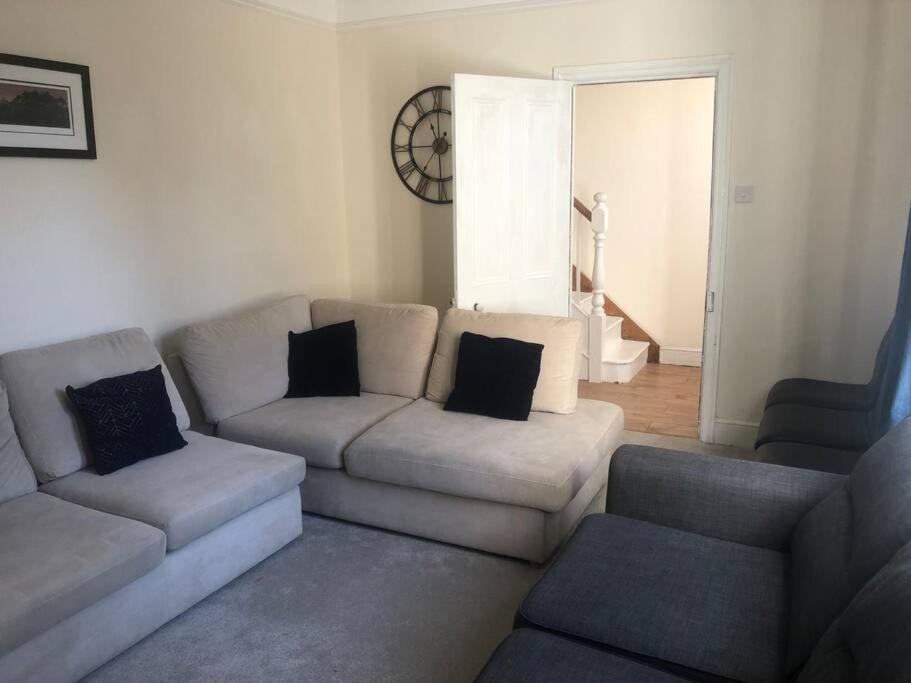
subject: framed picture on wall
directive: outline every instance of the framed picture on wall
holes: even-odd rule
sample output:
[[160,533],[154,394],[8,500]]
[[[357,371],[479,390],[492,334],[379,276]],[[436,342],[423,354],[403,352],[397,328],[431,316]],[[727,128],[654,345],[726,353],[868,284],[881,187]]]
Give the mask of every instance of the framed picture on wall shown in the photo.
[[0,53],[0,156],[77,158],[84,159],[97,159],[94,134],[89,69],[85,66]]

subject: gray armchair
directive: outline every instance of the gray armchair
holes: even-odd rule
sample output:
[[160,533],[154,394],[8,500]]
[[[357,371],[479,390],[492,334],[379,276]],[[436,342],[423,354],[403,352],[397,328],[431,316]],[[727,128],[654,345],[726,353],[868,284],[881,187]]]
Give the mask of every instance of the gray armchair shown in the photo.
[[[613,456],[606,514],[588,516],[517,611],[516,626],[588,646],[572,653],[608,671],[605,658],[622,658],[624,667],[641,666],[629,680],[666,680],[669,675],[683,680],[800,681],[911,680],[911,641],[906,626],[911,607],[911,513],[911,419],[896,427],[861,458],[850,477],[787,467],[636,446],[624,446]],[[514,664],[492,658],[481,680],[544,680],[521,670],[520,644],[542,637],[516,631],[502,647]],[[568,647],[561,642],[554,653]]]

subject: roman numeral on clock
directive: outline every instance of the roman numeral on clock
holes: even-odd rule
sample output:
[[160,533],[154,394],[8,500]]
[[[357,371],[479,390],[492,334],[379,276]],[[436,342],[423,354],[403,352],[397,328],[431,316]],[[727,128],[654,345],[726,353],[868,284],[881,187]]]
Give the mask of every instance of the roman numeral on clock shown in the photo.
[[408,179],[413,173],[417,169],[416,164],[410,160],[406,162],[406,163],[399,167],[399,173],[403,179]]

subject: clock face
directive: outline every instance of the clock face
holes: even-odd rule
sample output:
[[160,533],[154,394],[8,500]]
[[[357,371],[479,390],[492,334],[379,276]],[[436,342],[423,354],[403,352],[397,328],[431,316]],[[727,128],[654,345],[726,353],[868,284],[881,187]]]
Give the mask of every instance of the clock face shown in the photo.
[[450,88],[446,86],[433,86],[419,92],[409,99],[401,109],[394,123],[391,136],[391,154],[398,176],[411,193],[431,203],[444,204],[452,202],[452,157]]

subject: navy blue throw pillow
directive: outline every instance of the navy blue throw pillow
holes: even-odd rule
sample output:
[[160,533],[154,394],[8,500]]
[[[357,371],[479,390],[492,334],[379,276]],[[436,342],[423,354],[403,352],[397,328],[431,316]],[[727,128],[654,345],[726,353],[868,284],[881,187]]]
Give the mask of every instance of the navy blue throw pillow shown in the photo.
[[521,421],[527,421],[531,409],[534,391],[539,375],[543,345],[509,338],[491,338],[469,332],[463,332],[460,339],[454,387],[444,407],[448,411],[471,413],[497,418]]
[[288,332],[289,348],[288,363],[289,385],[286,398],[325,396],[360,396],[356,323],[351,320],[300,333]]
[[161,364],[152,369],[100,380],[80,389],[67,386],[66,393],[80,416],[96,471],[100,475],[108,474],[145,459],[175,451],[187,445],[180,433],[167,391]]

